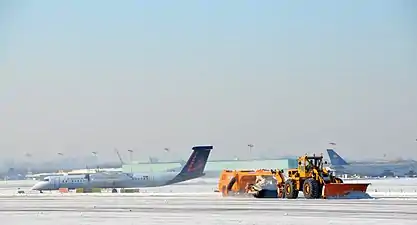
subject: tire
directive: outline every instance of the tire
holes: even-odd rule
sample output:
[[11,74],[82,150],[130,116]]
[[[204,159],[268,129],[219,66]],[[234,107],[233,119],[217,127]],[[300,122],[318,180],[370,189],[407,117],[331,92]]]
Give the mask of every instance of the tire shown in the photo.
[[255,199],[256,198],[278,198],[278,194],[276,190],[261,190],[254,194]]
[[305,180],[303,184],[303,193],[306,199],[315,199],[320,197],[320,186],[318,182],[312,178],[308,178],[310,179]]
[[296,187],[295,183],[291,180],[287,180],[285,183],[284,188],[285,197],[288,199],[296,199],[298,196],[299,191],[296,188]]
[[265,197],[264,194],[263,190],[256,192],[253,196],[256,198],[264,198]]
[[234,185],[236,181],[236,177],[233,177],[230,181],[227,186],[227,193],[228,193],[232,190],[233,186]]

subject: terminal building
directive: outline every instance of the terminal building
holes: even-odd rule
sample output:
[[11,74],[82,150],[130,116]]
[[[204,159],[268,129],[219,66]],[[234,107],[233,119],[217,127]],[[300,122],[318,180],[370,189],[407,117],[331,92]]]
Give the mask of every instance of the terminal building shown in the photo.
[[[221,171],[225,169],[231,170],[252,169],[279,169],[286,170],[290,168],[297,168],[297,158],[282,158],[280,159],[265,159],[243,160],[216,160],[208,161],[206,165],[205,172],[207,177],[218,177]],[[123,172],[129,173],[152,172],[181,171],[180,170],[183,164],[179,162],[160,162],[156,163],[145,163],[127,164],[122,167]]]

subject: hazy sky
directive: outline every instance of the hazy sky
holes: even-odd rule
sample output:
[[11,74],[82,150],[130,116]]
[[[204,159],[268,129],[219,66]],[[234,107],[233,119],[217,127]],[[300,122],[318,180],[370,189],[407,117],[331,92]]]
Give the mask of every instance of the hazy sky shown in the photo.
[[113,150],[115,146],[126,155],[126,149],[134,148],[137,159],[145,159],[150,155],[163,155],[163,148],[168,147],[172,150],[171,157],[187,157],[193,145],[210,144],[215,146],[212,157],[217,158],[249,155],[247,143],[254,144],[253,154],[301,154],[305,152],[324,152],[329,141],[336,142],[340,153],[350,158],[379,157],[386,153],[389,158],[401,156],[417,158],[417,28],[417,5],[413,0],[337,1],[225,1],[178,1],[51,1],[1,1],[0,12],[0,147],[2,156],[22,158],[29,151],[37,160],[56,157],[56,152],[63,152],[67,155],[87,155],[92,151],[99,151],[101,158],[115,157]]

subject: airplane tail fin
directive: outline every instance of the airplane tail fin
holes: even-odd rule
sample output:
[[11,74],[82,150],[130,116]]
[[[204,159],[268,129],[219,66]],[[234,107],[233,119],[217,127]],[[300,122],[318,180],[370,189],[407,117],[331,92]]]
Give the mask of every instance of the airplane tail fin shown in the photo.
[[182,168],[178,175],[169,183],[175,183],[180,182],[204,176],[204,172],[210,153],[213,148],[213,146],[194,146],[196,147],[192,147],[193,151],[188,160]]
[[328,154],[330,159],[331,164],[335,166],[338,166],[349,165],[343,158],[332,149],[327,149]]

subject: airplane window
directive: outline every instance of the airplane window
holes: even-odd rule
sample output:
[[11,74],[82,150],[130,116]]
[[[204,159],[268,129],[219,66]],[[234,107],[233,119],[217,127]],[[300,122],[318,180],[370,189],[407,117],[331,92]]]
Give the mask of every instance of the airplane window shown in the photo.
[[49,178],[44,178],[44,181],[49,182]]

